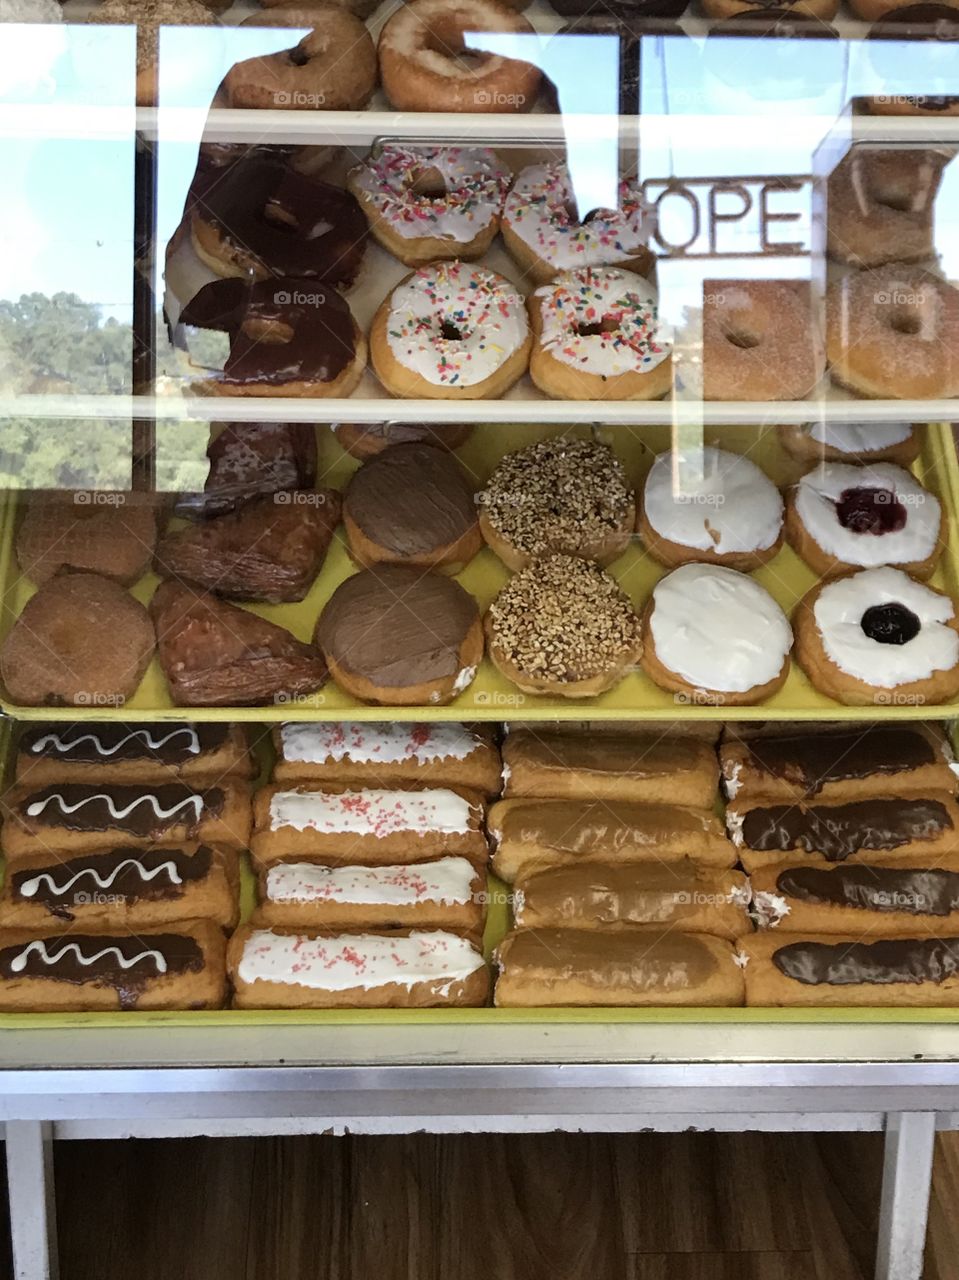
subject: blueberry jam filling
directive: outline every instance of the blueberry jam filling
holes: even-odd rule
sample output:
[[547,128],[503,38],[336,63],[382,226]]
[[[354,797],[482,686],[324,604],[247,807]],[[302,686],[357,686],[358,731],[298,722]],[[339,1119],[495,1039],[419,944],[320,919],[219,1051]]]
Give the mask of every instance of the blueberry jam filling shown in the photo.
[[901,603],[893,602],[868,608],[862,616],[860,623],[862,630],[867,637],[881,644],[902,645],[907,643],[920,633],[921,625],[919,617]]
[[842,491],[836,504],[837,517],[841,526],[855,533],[876,535],[900,531],[906,525],[906,509],[891,490],[876,488],[851,488]]

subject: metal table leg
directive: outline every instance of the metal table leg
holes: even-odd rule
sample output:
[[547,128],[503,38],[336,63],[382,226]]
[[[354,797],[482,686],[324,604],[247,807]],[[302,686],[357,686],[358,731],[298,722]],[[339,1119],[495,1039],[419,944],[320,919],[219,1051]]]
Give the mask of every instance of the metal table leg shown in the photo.
[[934,1112],[903,1112],[888,1114],[886,1124],[885,1150],[875,1280],[921,1280],[932,1177],[936,1118]]
[[59,1274],[57,1252],[55,1202],[53,1172],[52,1125],[39,1121],[8,1121],[5,1126],[6,1157],[13,1264],[15,1280],[56,1280]]

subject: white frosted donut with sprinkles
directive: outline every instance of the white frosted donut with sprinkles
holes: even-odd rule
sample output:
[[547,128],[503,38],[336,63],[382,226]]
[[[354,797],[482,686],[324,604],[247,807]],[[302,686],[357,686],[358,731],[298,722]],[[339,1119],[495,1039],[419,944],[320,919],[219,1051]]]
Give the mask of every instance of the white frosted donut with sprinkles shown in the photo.
[[378,156],[370,156],[349,174],[348,185],[367,215],[375,239],[409,267],[440,259],[474,259],[486,252],[498,230],[511,174],[490,148],[436,147],[385,146]]
[[653,227],[653,216],[637,185],[627,180],[620,183],[617,209],[595,209],[581,222],[577,214],[573,185],[567,168],[560,164],[538,164],[522,169],[509,193],[503,213],[502,236],[512,257],[537,284],[545,283],[559,272],[592,266],[621,265],[646,274],[655,260],[647,244]]
[[661,397],[671,389],[671,342],[660,323],[656,291],[642,276],[617,268],[590,268],[564,273],[537,289],[528,302],[535,340],[530,367],[531,380],[546,394],[557,399],[648,399]]
[[526,371],[532,341],[523,296],[511,282],[493,271],[456,261],[429,264],[411,273],[383,302],[375,315],[370,337],[373,368],[384,386],[393,395],[405,398],[464,399],[494,398],[504,393]]

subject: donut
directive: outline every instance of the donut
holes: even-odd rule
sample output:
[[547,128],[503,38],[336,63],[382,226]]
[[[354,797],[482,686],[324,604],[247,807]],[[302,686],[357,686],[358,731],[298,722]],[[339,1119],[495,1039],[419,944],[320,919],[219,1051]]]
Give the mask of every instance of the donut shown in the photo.
[[811,393],[822,377],[824,360],[808,282],[796,280],[756,280],[732,281],[708,280],[703,283],[703,393],[706,400],[778,401],[803,399]]
[[290,277],[321,280],[330,284],[351,285],[361,264],[367,237],[367,222],[356,200],[350,193],[297,172],[281,161],[258,158],[248,161],[240,161],[196,189],[190,215],[192,245],[198,257],[219,276],[249,278]]
[[535,290],[528,304],[534,339],[530,363],[530,378],[541,391],[552,398],[578,400],[642,400],[662,397],[672,389],[671,342],[659,322],[656,290],[641,276],[618,268],[598,267],[565,272]]
[[751,705],[769,698],[781,688],[788,677],[793,639],[788,619],[773,598],[752,578],[723,566],[687,562],[658,581],[642,613],[643,671],[661,688],[674,694],[677,703],[699,705]]
[[495,398],[509,389],[526,370],[532,341],[522,296],[507,279],[490,270],[454,261],[426,265],[409,274],[386,298],[375,315],[369,337],[373,368],[390,395],[407,398],[454,399]]
[[922,705],[947,703],[959,694],[959,624],[955,599],[889,566],[868,569],[817,585],[801,599],[794,617],[797,659],[816,690],[846,705]]
[[143,494],[77,491],[73,493],[49,493],[32,497],[17,532],[15,546],[17,563],[21,572],[39,586],[64,571],[96,573],[130,587],[150,568],[157,535],[157,505]]
[[826,302],[826,348],[832,380],[861,396],[894,399],[954,398],[959,392],[959,289],[920,267],[894,264],[869,271],[852,274],[829,286]]
[[[743,16],[761,18],[767,14],[772,6],[763,0],[702,0],[703,10],[708,17],[722,19]],[[778,0],[777,8],[787,12],[791,16],[799,16],[829,23],[837,14],[840,6],[838,0]]]
[[635,516],[634,500],[623,466],[611,448],[601,442],[559,437],[540,441],[502,457],[482,491],[476,495],[480,529],[487,544],[510,570],[521,570],[537,557],[557,553],[580,556],[605,566],[622,554],[629,545]]
[[525,112],[533,110],[540,81],[540,71],[529,62],[480,51],[467,37],[478,32],[533,36],[533,26],[500,0],[413,0],[397,9],[383,27],[378,46],[382,84],[391,105],[397,110],[482,113]]
[[353,474],[343,499],[343,521],[352,558],[363,567],[373,567],[380,563],[413,565],[457,572],[479,552],[483,544],[472,487],[463,469],[450,453],[425,443],[398,444],[373,456]]
[[484,623],[489,656],[497,670],[524,692],[574,699],[596,696],[615,686],[639,658],[642,650],[638,618],[631,601],[612,576],[595,562],[568,555],[549,555],[532,561],[509,581],[488,608]]
[[154,106],[158,104],[159,28],[174,26],[217,26],[210,8],[196,0],[102,0],[86,17],[87,22],[112,25],[133,25],[136,29],[136,102],[138,106]]
[[387,705],[445,705],[469,687],[483,654],[483,631],[475,599],[450,577],[407,567],[380,565],[374,570],[364,570],[341,582],[323,609],[316,625],[315,642],[323,650],[332,676],[344,691],[359,699]]
[[[357,387],[366,364],[367,344],[345,300],[329,286],[303,279],[268,280],[253,284],[236,278],[218,280],[203,287],[180,313],[179,326],[193,326],[227,332],[231,350],[221,373],[193,384],[195,394],[260,396],[323,397],[346,397]],[[281,341],[263,341],[265,334],[281,336]]]
[[390,144],[351,171],[347,183],[370,220],[372,233],[379,243],[408,266],[419,266],[438,259],[474,260],[486,252],[497,232],[511,176],[490,148],[414,147]]
[[872,267],[894,262],[917,262],[935,257],[934,208],[944,169],[951,156],[928,149],[880,149],[860,145],[852,148],[832,173],[827,182],[827,253],[835,260],[862,267]]
[[[954,72],[959,51],[959,14],[953,4],[911,4],[889,9],[867,34],[866,54],[884,87],[900,87],[901,77],[905,77],[904,92],[888,92],[865,99],[869,110],[875,114],[923,116],[928,117],[959,115],[959,94],[949,92],[956,88]],[[923,44],[921,71],[917,77],[915,67],[903,61],[901,43],[920,40]]]
[[759,567],[775,557],[782,544],[783,502],[775,485],[749,458],[706,445],[703,450],[703,476],[700,482],[687,483],[677,491],[673,473],[674,452],[670,451],[656,456],[642,491],[637,530],[651,558],[671,569],[693,561],[722,565],[745,572]]
[[[296,7],[300,10],[310,11],[315,8],[337,7],[351,13],[361,20],[368,19],[378,6],[378,0],[319,0],[315,3],[307,3],[307,0],[300,0]],[[289,6],[290,0],[259,0],[261,7],[265,9],[283,8]]]
[[859,466],[829,461],[806,474],[787,494],[785,527],[790,544],[819,577],[835,576],[855,569],[893,564],[922,579],[934,571],[944,546],[946,515],[937,498],[923,487],[910,472],[892,463],[876,463]]
[[[901,21],[911,26],[918,24],[925,28],[928,38],[930,29],[941,17],[944,10],[955,22],[957,7],[950,3],[923,4],[904,6],[897,0],[850,0],[850,6],[858,17],[872,23]],[[922,15],[910,11],[923,11]],[[909,10],[910,16],[902,17]],[[928,11],[936,11],[933,17]],[[900,39],[908,38],[902,35]]]
[[443,424],[388,422],[375,424],[343,423],[333,425],[334,434],[341,447],[352,456],[361,459],[371,457],[394,444],[407,443],[425,443],[451,451],[458,449],[469,437],[472,431],[472,424]]
[[819,422],[810,424],[779,424],[778,431],[780,442],[792,457],[805,462],[828,461],[894,462],[907,467],[918,457],[921,445],[921,427],[905,422],[885,423],[842,423],[830,424]]
[[647,275],[655,262],[647,243],[653,227],[652,214],[636,183],[625,180],[620,183],[618,205],[616,210],[593,210],[583,222],[578,216],[572,183],[565,164],[534,164],[520,171],[505,202],[501,228],[504,244],[525,275],[539,285],[547,282],[560,272],[594,266],[621,265]]
[[268,13],[258,13],[242,22],[243,27],[313,29],[289,49],[250,58],[233,64],[222,83],[229,108],[346,111],[366,108],[377,84],[377,65],[374,44],[363,22],[346,9],[333,4],[278,8]]

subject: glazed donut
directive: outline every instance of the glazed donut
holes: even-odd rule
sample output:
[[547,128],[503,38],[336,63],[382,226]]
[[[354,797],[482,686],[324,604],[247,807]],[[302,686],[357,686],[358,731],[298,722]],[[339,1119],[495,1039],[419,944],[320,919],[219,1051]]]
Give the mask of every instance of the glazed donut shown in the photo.
[[903,73],[910,81],[914,75],[904,63],[899,45],[885,46],[883,42],[923,41],[923,64],[921,92],[912,92],[913,85],[902,86],[911,91],[888,93],[865,99],[870,111],[875,114],[923,116],[959,116],[959,95],[947,91],[955,88],[954,70],[959,52],[959,12],[950,4],[917,4],[893,9],[872,27],[867,36],[866,52],[883,85],[896,87]]
[[538,288],[528,301],[534,339],[529,375],[536,386],[551,398],[579,400],[636,400],[660,398],[672,388],[671,342],[659,326],[656,290],[644,279],[630,271],[600,267],[562,273],[551,282]]
[[[719,19],[748,15],[762,18],[772,6],[765,0],[702,0],[703,10],[707,16]],[[838,0],[778,0],[777,7],[794,14],[829,22],[837,15],[840,6]]]
[[300,174],[281,161],[258,157],[239,161],[222,172],[212,171],[203,182],[194,181],[190,220],[191,241],[198,258],[219,276],[264,279],[271,277],[315,278],[331,284],[351,285],[362,261],[367,235],[366,221],[355,199],[348,192]]
[[494,398],[504,393],[526,370],[532,341],[522,297],[507,279],[485,268],[474,267],[455,261],[427,265],[411,273],[382,303],[373,320],[370,337],[373,368],[386,389],[394,396],[409,398],[452,399]]
[[800,602],[794,620],[798,661],[817,690],[846,705],[922,705],[948,702],[959,693],[959,623],[954,599],[917,581],[895,567],[872,568],[815,586]]
[[808,282],[795,280],[752,280],[732,281],[712,280],[703,282],[703,397],[708,400],[772,401],[805,399],[822,377],[824,360]]
[[540,71],[528,62],[468,49],[465,34],[478,32],[534,35],[532,24],[498,0],[412,0],[395,11],[381,31],[378,48],[382,85],[392,106],[397,110],[453,112],[525,112],[533,109],[540,81]]
[[370,219],[372,233],[379,243],[408,266],[417,266],[439,259],[474,260],[486,252],[497,232],[511,174],[489,148],[421,147],[386,146],[377,157],[370,156],[349,174],[348,185]]
[[917,458],[921,445],[921,427],[905,422],[879,423],[817,423],[808,424],[780,424],[778,431],[781,444],[792,457],[805,462],[831,461],[894,462],[907,467]]
[[345,110],[360,110],[368,104],[376,85],[376,56],[372,40],[362,21],[342,7],[330,6],[279,8],[267,13],[257,13],[240,25],[270,28],[284,27],[313,28],[290,49],[242,60],[231,67],[222,83],[230,108]]
[[782,544],[783,502],[775,485],[749,458],[706,445],[703,450],[703,479],[677,493],[674,485],[672,449],[655,457],[643,488],[637,530],[652,559],[671,568],[693,561],[723,565],[742,571],[754,570],[774,558]]
[[880,266],[892,262],[916,262],[935,257],[934,208],[944,169],[951,157],[948,153],[930,150],[882,149],[854,146],[830,175],[827,186],[827,252],[833,259],[862,267]]
[[425,443],[451,451],[458,449],[468,438],[472,431],[472,424],[430,424],[395,422],[373,424],[347,423],[333,424],[333,431],[340,446],[352,456],[362,460],[375,455],[392,445],[406,443]]
[[896,399],[952,398],[959,394],[959,289],[922,268],[894,263],[884,268],[852,274],[834,283],[827,292],[826,314],[827,324],[826,346],[832,379],[860,396]]
[[[310,280],[267,280],[251,285],[235,277],[206,284],[180,312],[179,326],[194,326],[228,333],[231,349],[221,374],[193,384],[194,394],[311,397],[346,397],[356,388],[366,365],[367,345],[345,299],[331,288]],[[266,335],[281,335],[281,341],[263,341]]]
[[617,210],[594,210],[587,221],[580,221],[575,211],[575,198],[568,170],[562,164],[538,164],[525,167],[517,177],[506,200],[501,227],[504,243],[515,261],[536,284],[546,283],[558,273],[592,266],[621,265],[648,276],[655,262],[647,242],[653,226],[651,212],[634,182],[622,181],[619,188],[619,201]]
[[807,474],[787,494],[785,527],[790,544],[819,577],[835,576],[862,567],[894,565],[918,577],[927,578],[934,570],[943,549],[946,515],[938,499],[921,485],[909,471],[888,462],[860,466],[828,461]]

